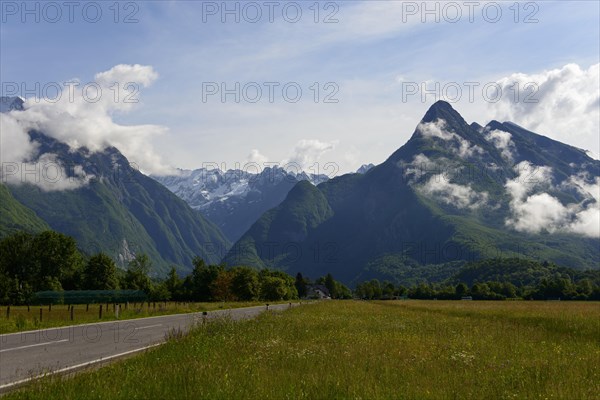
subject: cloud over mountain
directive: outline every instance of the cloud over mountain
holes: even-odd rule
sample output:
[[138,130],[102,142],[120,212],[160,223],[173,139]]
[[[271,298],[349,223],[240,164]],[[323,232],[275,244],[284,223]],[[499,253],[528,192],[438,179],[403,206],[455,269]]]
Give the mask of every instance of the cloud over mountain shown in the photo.
[[461,185],[452,183],[441,174],[432,176],[420,189],[421,193],[433,197],[446,204],[452,205],[460,209],[465,208],[475,209],[485,205],[488,199],[488,193],[485,192],[479,193],[472,189],[470,185]]
[[298,142],[294,148],[293,153],[288,162],[298,165],[303,169],[309,168],[322,157],[323,154],[335,148],[336,142],[324,142],[317,139],[303,139]]
[[507,160],[512,162],[514,157],[514,153],[516,150],[514,142],[512,140],[512,135],[508,132],[503,131],[499,130],[488,130],[490,129],[484,131],[485,135],[485,139],[493,143],[496,148],[501,151],[501,155]]
[[533,130],[546,134],[555,139],[571,143],[597,142],[600,128],[600,64],[595,64],[586,69],[576,64],[568,64],[560,68],[548,70],[534,74],[514,73],[497,81],[504,95],[499,96],[499,101],[490,104],[490,108],[493,112],[496,119],[514,121]]
[[514,167],[518,175],[515,179],[508,180],[505,186],[512,199],[510,205],[512,216],[506,220],[506,225],[523,232],[538,233],[545,231],[552,233],[575,233],[590,237],[600,237],[600,178],[596,177],[593,182],[589,182],[583,177],[579,176],[571,177],[560,185],[564,187],[572,187],[585,196],[583,202],[563,204],[558,198],[549,193],[554,189],[552,169],[544,166],[535,166],[525,160]]
[[[143,171],[150,173],[166,173],[172,171],[161,160],[149,143],[149,137],[166,133],[166,128],[155,125],[122,125],[115,121],[114,117],[133,110],[139,102],[139,92],[141,88],[149,86],[157,79],[158,75],[151,66],[121,64],[95,75],[93,82],[85,83],[75,79],[64,83],[55,98],[28,98],[23,105],[24,111],[14,111],[0,114],[0,122],[2,126],[2,148],[11,148],[11,152],[2,151],[2,162],[21,163],[23,168],[34,168],[29,163],[35,159],[38,164],[42,160],[48,161],[53,159],[50,155],[36,160],[44,154],[38,154],[37,144],[29,139],[28,131],[36,130],[67,144],[74,150],[85,147],[92,152],[101,151],[111,146],[116,147]],[[70,184],[55,184],[50,186],[34,181],[29,182],[43,186],[47,190],[59,190],[77,187],[74,183],[85,184],[90,177],[80,176],[81,180],[73,179],[73,173],[67,174],[64,170],[60,173],[70,178]],[[19,178],[12,183],[17,183],[23,180]]]
[[447,128],[446,120],[440,119],[435,120],[437,121],[420,123],[417,127],[418,132],[425,137],[435,137],[446,141],[455,142],[451,144],[451,150],[456,154],[462,158],[464,158],[483,153],[483,151],[478,145],[473,145],[468,141]]
[[[276,161],[271,160],[257,149],[252,149],[250,153],[247,157],[248,163],[257,163],[260,167],[273,166],[278,166],[297,173],[304,171],[311,173],[326,173],[322,169],[328,162],[322,160],[322,156],[329,151],[334,150],[338,142],[333,140],[328,142],[315,139],[301,139],[296,144],[291,152],[285,159]],[[319,165],[314,165],[317,163],[322,163]]]

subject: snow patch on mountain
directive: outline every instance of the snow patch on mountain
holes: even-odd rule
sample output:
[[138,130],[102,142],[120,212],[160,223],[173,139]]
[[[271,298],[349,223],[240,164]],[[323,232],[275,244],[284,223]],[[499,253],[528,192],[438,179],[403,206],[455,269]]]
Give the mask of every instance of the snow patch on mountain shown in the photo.
[[308,174],[304,172],[294,173],[278,167],[265,168],[261,173],[253,173],[242,170],[233,170],[223,171],[216,168],[212,169],[202,168],[194,170],[178,170],[178,175],[164,176],[151,176],[156,180],[164,185],[171,191],[188,203],[193,209],[206,210],[213,204],[218,202],[223,203],[231,199],[245,199],[251,194],[258,194],[267,187],[276,185],[284,180],[289,180],[289,182],[308,181],[315,185],[317,185],[329,179],[326,175]]

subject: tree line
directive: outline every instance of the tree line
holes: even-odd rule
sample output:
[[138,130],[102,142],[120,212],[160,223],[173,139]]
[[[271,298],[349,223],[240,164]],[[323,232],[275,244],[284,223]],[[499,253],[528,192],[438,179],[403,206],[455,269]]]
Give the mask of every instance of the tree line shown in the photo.
[[[172,267],[164,279],[152,279],[149,275],[152,270],[152,262],[146,254],[139,254],[129,262],[126,270],[117,267],[113,259],[102,252],[88,257],[79,252],[74,238],[52,231],[46,231],[38,234],[19,232],[0,240],[0,304],[27,304],[36,292],[43,291],[84,290],[106,290],[129,289],[144,291],[151,300],[196,301],[246,301],[263,300],[267,301],[290,300],[306,296],[308,286],[314,284],[300,274],[295,278],[281,271],[273,270],[258,270],[243,266],[228,268],[224,265],[208,265],[199,257],[192,259],[193,269],[186,277],[180,277],[176,268]],[[336,297],[351,297],[351,291],[328,274],[314,283],[326,285]]]
[[[389,299],[402,297],[416,299],[458,299],[469,297],[475,300],[534,299],[600,300],[600,271],[578,271],[530,261],[509,259],[485,260],[466,266],[451,280],[435,283],[421,283],[407,287],[375,279],[359,283],[353,291],[327,274],[313,282],[298,273],[295,278],[282,271],[264,269],[260,270],[244,266],[228,268],[224,265],[208,265],[199,257],[192,259],[193,269],[187,276],[181,277],[173,266],[164,279],[151,279],[152,263],[147,255],[139,254],[129,262],[125,270],[117,267],[113,259],[104,253],[86,256],[79,251],[74,238],[52,231],[47,231],[37,234],[18,232],[0,240],[0,304],[24,304],[29,302],[35,292],[43,291],[132,289],[144,291],[151,300],[196,301],[265,301],[288,300],[307,297],[311,287],[324,286],[332,298]],[[500,278],[478,282],[476,276]]]
[[463,282],[454,285],[448,284],[440,284],[422,283],[408,287],[394,284],[388,281],[381,282],[375,279],[358,284],[354,292],[355,297],[362,299],[390,299],[399,298],[422,299],[457,300],[468,298],[475,300],[496,300],[515,299],[538,300],[600,300],[600,285],[595,284],[591,279],[587,278],[574,282],[568,277],[557,275],[549,278],[542,278],[540,282],[534,285],[517,286],[510,282],[491,281],[474,283],[470,286]]

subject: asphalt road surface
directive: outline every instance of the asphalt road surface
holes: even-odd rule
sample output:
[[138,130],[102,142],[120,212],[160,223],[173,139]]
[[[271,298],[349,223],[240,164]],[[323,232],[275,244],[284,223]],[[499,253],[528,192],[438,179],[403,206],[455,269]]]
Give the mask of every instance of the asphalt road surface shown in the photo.
[[[10,390],[22,384],[47,374],[58,373],[68,373],[109,362],[164,343],[167,335],[173,329],[180,329],[185,332],[195,323],[202,322],[202,318],[211,319],[227,316],[235,320],[252,318],[266,310],[266,306],[210,311],[205,318],[201,313],[179,314],[128,320],[114,321],[47,329],[17,333],[0,335],[0,393]],[[289,304],[269,305],[269,310],[284,310],[290,308]]]

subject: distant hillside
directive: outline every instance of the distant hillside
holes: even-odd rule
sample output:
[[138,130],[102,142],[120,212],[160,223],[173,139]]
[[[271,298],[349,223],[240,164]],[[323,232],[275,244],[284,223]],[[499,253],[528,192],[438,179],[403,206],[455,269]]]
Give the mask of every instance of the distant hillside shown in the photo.
[[269,167],[257,174],[242,170],[233,170],[223,171],[215,169],[180,170],[178,175],[168,176],[151,176],[188,203],[193,208],[199,211],[220,228],[229,240],[233,242],[239,239],[258,218],[266,211],[280,204],[285,198],[288,192],[300,181],[309,181],[316,185],[328,179],[326,175],[321,175],[289,172],[279,167]]
[[[0,185],[0,237],[21,230],[36,232],[49,228],[74,237],[84,253],[106,252],[123,267],[137,254],[144,253],[150,255],[157,273],[165,272],[171,264],[190,270],[192,257],[199,256],[211,263],[218,263],[230,244],[218,228],[159,183],[131,167],[127,159],[116,148],[111,147],[99,152],[90,152],[86,148],[72,149],[68,145],[33,129],[29,134],[30,141],[36,144],[37,154],[27,163],[29,174],[2,177],[6,185]],[[3,111],[22,112],[22,101],[2,99]],[[44,175],[44,171],[51,171],[54,175]]]
[[103,152],[90,154],[84,149],[73,152],[65,145],[40,133],[32,132],[32,138],[41,144],[41,153],[53,153],[64,165],[82,165],[86,174],[94,177],[88,184],[76,189],[46,192],[30,184],[10,186],[13,196],[20,202],[35,212],[53,229],[74,237],[85,252],[91,253],[106,251],[123,265],[136,253],[145,252],[152,258],[159,269],[165,271],[170,263],[190,268],[193,256],[201,256],[208,262],[217,262],[229,244],[218,228],[157,182],[132,168],[126,158],[115,148],[109,148]]
[[50,227],[31,210],[24,206],[15,199],[5,185],[0,184],[0,238],[22,230],[29,232],[42,232]]
[[450,281],[457,282],[463,282],[470,286],[477,282],[497,281],[498,282],[509,282],[519,287],[526,286],[533,286],[537,285],[544,279],[552,279],[557,276],[567,276],[570,280],[575,282],[585,278],[589,279],[597,285],[600,285],[600,270],[579,271],[546,263],[541,263],[529,260],[512,258],[514,259],[490,259],[469,263],[462,267],[459,272],[452,277]]
[[234,245],[224,261],[231,265],[248,264],[259,268],[272,267],[291,272],[299,271],[309,276],[320,276],[328,272],[348,284],[375,277],[396,280],[412,269],[416,275],[421,267],[455,263],[459,265],[482,258],[501,257],[522,257],[579,269],[598,268],[600,264],[599,218],[600,162],[587,156],[584,151],[541,136],[510,123],[491,122],[484,127],[466,122],[447,102],[437,102],[427,112],[409,141],[383,163],[362,174],[349,174],[329,180],[316,187],[299,183],[279,206],[265,213]]

